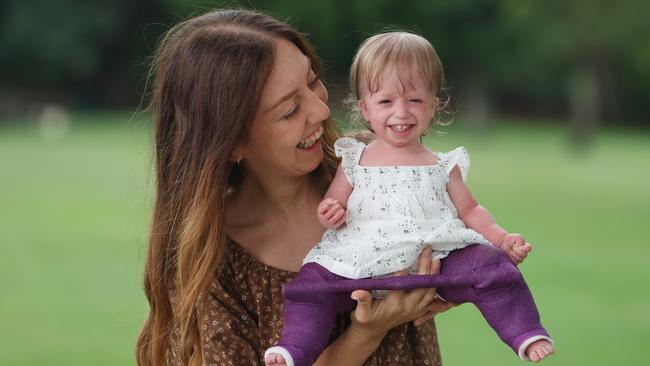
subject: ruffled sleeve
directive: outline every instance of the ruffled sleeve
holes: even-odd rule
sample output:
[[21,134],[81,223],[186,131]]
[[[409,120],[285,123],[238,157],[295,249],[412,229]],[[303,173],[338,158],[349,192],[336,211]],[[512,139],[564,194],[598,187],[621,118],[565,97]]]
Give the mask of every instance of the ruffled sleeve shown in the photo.
[[354,187],[354,172],[355,168],[358,164],[361,154],[366,145],[350,137],[339,138],[335,143],[334,146],[336,156],[341,158],[341,166],[349,183]]
[[442,162],[445,168],[447,181],[449,180],[449,176],[454,167],[458,166],[460,170],[463,182],[466,182],[469,168],[470,164],[470,160],[467,152],[464,147],[459,147],[451,151],[443,154],[442,155],[443,160]]

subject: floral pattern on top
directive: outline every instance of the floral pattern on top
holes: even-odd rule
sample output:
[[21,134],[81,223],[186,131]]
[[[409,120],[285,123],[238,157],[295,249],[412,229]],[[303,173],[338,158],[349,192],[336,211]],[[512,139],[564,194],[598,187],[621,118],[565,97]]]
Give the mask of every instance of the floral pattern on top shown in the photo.
[[346,223],[335,230],[327,230],[320,241],[306,256],[304,263],[316,262],[335,274],[354,279],[383,276],[407,268],[414,271],[418,256],[427,245],[433,248],[433,259],[445,258],[450,251],[474,244],[490,244],[488,240],[474,230],[468,229],[460,218],[446,190],[450,172],[458,165],[463,181],[466,181],[470,163],[468,154],[462,146],[446,153],[437,153],[438,161],[433,165],[411,166],[363,166],[358,164],[366,145],[351,138],[341,138],[335,142],[335,153],[342,158],[341,165],[347,179],[354,188],[348,200]]

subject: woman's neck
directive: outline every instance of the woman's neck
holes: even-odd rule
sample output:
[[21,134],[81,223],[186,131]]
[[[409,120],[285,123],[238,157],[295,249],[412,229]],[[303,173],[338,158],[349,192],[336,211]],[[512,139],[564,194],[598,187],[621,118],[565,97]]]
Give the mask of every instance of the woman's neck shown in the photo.
[[252,174],[247,174],[238,190],[235,194],[235,201],[239,203],[238,207],[245,207],[251,216],[279,215],[288,219],[295,215],[296,207],[302,207],[306,204],[310,203],[315,199],[320,199],[320,195],[315,186],[312,180],[308,175],[297,177],[258,177]]
[[319,239],[324,229],[317,220],[316,209],[321,198],[320,193],[309,176],[290,179],[257,179],[253,176],[247,176],[237,190],[226,201],[226,234],[246,250],[260,262],[287,271],[298,271],[305,255]]

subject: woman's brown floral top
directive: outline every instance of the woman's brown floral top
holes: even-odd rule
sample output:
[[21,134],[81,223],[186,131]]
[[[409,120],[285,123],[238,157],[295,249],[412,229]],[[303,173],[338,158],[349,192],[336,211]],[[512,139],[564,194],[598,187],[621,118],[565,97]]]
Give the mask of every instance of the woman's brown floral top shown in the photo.
[[[281,285],[291,280],[295,274],[262,264],[236,243],[230,242],[227,248],[224,268],[212,284],[207,306],[202,313],[200,322],[205,365],[264,365],[263,354],[266,349],[276,343],[281,333],[283,313],[283,299],[280,291]],[[380,346],[367,360],[365,365],[428,365],[437,366],[442,365],[434,321],[430,321],[416,328],[411,322],[392,329],[383,340]],[[330,342],[336,339],[350,323],[349,314],[340,314],[332,327]]]

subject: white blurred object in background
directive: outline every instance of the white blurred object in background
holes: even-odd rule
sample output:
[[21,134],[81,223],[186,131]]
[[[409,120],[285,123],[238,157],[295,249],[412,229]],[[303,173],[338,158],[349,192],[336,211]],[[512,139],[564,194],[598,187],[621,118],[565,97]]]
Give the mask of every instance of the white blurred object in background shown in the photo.
[[70,118],[66,109],[60,105],[52,104],[46,104],[42,109],[39,118],[39,130],[44,137],[50,139],[59,139],[66,135],[70,126]]

